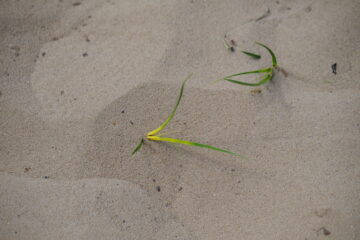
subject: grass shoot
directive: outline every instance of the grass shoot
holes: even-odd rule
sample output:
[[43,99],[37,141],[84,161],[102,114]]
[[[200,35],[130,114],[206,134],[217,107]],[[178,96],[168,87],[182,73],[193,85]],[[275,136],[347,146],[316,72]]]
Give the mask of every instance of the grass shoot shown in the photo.
[[[220,81],[224,80],[230,82],[247,86],[259,86],[264,84],[271,80],[273,76],[274,70],[274,69],[278,68],[276,56],[275,55],[271,49],[262,43],[256,42],[259,46],[264,47],[270,54],[272,58],[272,67],[255,70],[251,71],[243,72],[224,77],[215,81]],[[255,83],[251,83],[237,80],[232,78],[243,75],[247,75],[248,74],[262,74],[262,76],[259,81]],[[244,51],[241,51],[245,54],[257,59],[261,58],[261,56],[256,54]]]
[[[221,152],[230,154],[235,156],[242,157],[241,155],[224,149],[205,144],[178,139],[166,137],[162,137],[165,135],[170,133],[171,132],[161,133],[159,132],[164,129],[174,116],[182,98],[186,81],[190,78],[192,74],[186,78],[182,84],[178,98],[174,107],[171,113],[167,119],[157,128],[151,131],[146,135],[145,139],[153,141],[158,141],[176,143],[181,144],[198,147],[205,148]],[[140,142],[135,148],[132,153],[132,155],[139,151],[144,143],[144,138],[142,138]]]

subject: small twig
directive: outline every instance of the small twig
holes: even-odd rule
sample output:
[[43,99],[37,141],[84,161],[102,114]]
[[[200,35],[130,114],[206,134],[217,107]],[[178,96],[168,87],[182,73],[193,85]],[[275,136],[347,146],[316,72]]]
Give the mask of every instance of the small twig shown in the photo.
[[271,12],[269,8],[268,8],[266,13],[265,13],[261,16],[256,19],[255,22],[257,22],[269,16],[270,16]]
[[288,73],[282,68],[278,66],[277,65],[276,69],[283,74],[286,79],[288,77]]
[[235,50],[235,48],[234,47],[229,45],[224,38],[224,44],[225,48],[231,51],[232,52],[236,51]]

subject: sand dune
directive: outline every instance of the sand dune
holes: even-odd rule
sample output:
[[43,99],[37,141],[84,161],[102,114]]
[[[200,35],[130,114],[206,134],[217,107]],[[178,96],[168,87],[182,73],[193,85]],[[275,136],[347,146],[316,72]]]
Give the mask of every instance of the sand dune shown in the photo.
[[[360,238],[360,94],[360,51],[358,45],[360,37],[360,5],[358,0],[280,1],[213,1],[199,0],[177,1],[61,1],[0,1],[0,239],[267,239],[344,239],[355,240]],[[148,141],[134,157],[130,153],[143,135],[164,121],[173,107],[182,81],[190,72],[195,74],[186,86],[183,100],[168,129],[178,131],[172,136],[217,146],[246,155],[248,160],[208,150]],[[211,83],[211,81],[230,74],[269,66],[271,59],[265,50],[253,42],[263,42],[275,51],[280,65],[288,74],[277,72],[271,82],[256,89],[224,82]],[[224,35],[236,42],[235,53],[228,51],[223,45]],[[240,49],[261,53],[262,59],[258,61],[241,54]],[[337,63],[337,74],[333,73],[330,66]]]

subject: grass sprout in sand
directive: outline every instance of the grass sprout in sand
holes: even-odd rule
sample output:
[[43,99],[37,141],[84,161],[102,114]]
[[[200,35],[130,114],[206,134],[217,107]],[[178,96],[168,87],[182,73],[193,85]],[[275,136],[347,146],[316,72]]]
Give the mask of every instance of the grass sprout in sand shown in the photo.
[[[209,145],[204,144],[185,140],[178,139],[166,137],[162,137],[165,135],[169,133],[169,132],[160,133],[160,131],[164,129],[174,116],[182,98],[186,81],[190,78],[192,74],[190,74],[184,81],[182,84],[180,92],[174,108],[169,116],[159,127],[154,130],[150,131],[146,136],[146,139],[153,141],[159,141],[175,143],[181,144],[198,147],[205,148],[207,148],[213,150],[230,154],[236,156],[242,157],[241,155],[227,150]],[[144,138],[142,138],[140,142],[135,148],[132,153],[133,154],[134,154],[141,149],[141,148],[144,143]]]
[[[264,84],[271,80],[273,76],[274,69],[278,67],[277,62],[276,56],[270,48],[263,44],[258,42],[255,43],[265,48],[270,54],[272,58],[272,67],[255,70],[251,71],[243,72],[227,76],[215,81],[220,81],[224,80],[230,82],[247,86],[259,86]],[[235,77],[243,75],[247,75],[248,74],[263,74],[262,78],[256,83],[253,83],[245,82],[233,79]],[[241,51],[245,54],[257,59],[261,59],[261,56],[256,54],[244,51]]]

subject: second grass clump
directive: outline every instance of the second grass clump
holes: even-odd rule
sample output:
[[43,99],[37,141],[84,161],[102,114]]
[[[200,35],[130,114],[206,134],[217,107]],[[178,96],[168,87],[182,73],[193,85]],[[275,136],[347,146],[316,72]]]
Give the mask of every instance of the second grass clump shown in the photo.
[[[226,80],[224,81],[226,81],[242,85],[249,86],[259,86],[264,84],[271,80],[273,76],[274,70],[278,67],[277,62],[276,56],[270,48],[263,44],[258,42],[255,43],[259,45],[259,46],[264,47],[270,54],[272,58],[272,67],[265,68],[246,72],[243,72],[227,76],[216,81]],[[263,74],[262,78],[257,82],[256,83],[252,83],[241,81],[235,79],[233,78],[239,76],[243,75],[247,75],[248,74]],[[252,57],[256,59],[260,59],[261,57],[262,56],[256,54],[244,51],[242,51],[243,53]]]

